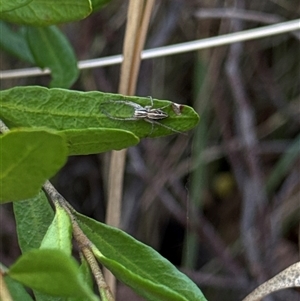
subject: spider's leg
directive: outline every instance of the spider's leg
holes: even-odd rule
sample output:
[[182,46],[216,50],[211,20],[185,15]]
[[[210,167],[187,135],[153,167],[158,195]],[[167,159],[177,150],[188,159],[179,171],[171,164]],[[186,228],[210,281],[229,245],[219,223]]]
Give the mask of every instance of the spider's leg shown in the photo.
[[152,129],[149,135],[151,135],[153,131],[154,127],[154,124],[156,124],[163,127],[176,133],[187,135],[185,133],[178,131],[174,129],[173,128],[159,122],[154,120],[152,120],[145,118],[144,120],[152,124]]
[[168,126],[157,121],[154,121],[154,123],[159,125],[165,128],[170,130],[175,133],[183,134],[186,135],[184,133],[176,130],[171,127]]
[[109,118],[113,120],[129,121],[133,121],[138,119],[135,117],[115,117],[113,116],[105,110],[103,109],[102,108],[102,113],[108,117]]
[[115,100],[117,101],[112,101],[107,103],[122,104],[123,104],[133,107],[135,109],[140,109],[144,108],[140,105],[136,103],[126,100]]
[[166,105],[158,109],[163,109],[169,107],[171,105],[169,104]]
[[[168,104],[162,107],[157,108],[155,109],[160,109],[161,110],[170,106],[170,104]],[[153,107],[153,100],[151,96],[152,101],[152,105],[150,106],[145,106],[145,108],[150,109],[154,108]]]
[[152,96],[148,96],[150,99],[151,105],[146,107],[150,108],[149,109],[153,108],[153,100]]

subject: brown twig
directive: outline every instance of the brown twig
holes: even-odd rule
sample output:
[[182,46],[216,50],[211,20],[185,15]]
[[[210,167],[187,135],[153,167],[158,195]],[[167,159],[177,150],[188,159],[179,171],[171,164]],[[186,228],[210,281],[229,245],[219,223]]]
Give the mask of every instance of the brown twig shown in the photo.
[[207,8],[200,8],[195,14],[196,17],[202,19],[213,18],[217,18],[238,19],[246,21],[257,22],[269,24],[277,23],[283,21],[283,18],[273,14],[265,13],[258,11],[245,10],[241,9],[231,8],[215,8],[211,9]]
[[[277,15],[255,11],[247,10],[232,8],[222,8],[206,9],[202,8],[196,12],[195,16],[200,19],[213,19],[217,18],[237,19],[253,22],[258,22],[268,24],[272,24],[281,22],[285,19]],[[296,39],[300,40],[300,36],[298,32],[291,32],[290,34],[294,36]]]
[[112,295],[109,287],[105,281],[101,271],[98,264],[92,251],[91,252],[92,243],[83,232],[79,226],[77,222],[76,218],[73,214],[75,210],[74,209],[54,187],[49,181],[45,181],[47,182],[43,186],[44,190],[49,197],[52,202],[59,205],[61,207],[67,212],[70,218],[73,228],[73,235],[78,245],[80,250],[84,255],[90,267],[93,274],[100,293],[104,300],[114,301],[113,293]]

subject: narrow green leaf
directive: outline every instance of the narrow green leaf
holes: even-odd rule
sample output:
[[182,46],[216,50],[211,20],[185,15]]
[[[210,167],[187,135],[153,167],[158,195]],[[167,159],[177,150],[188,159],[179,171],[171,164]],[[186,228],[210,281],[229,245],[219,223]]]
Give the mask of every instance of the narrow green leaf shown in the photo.
[[113,272],[117,278],[129,286],[140,295],[152,301],[205,301],[205,298],[197,286],[185,275],[178,270],[168,261],[153,249],[143,244],[119,229],[114,228],[93,220],[78,213],[75,213],[80,227],[95,246],[93,251],[100,262]]
[[45,180],[52,176],[62,167],[66,160],[67,156],[67,146],[64,137],[53,132],[45,130],[22,129],[13,130],[5,134],[0,137],[0,190],[0,203],[11,201],[21,200],[35,196],[39,191]]
[[13,0],[15,1],[7,0],[0,0],[0,13],[8,11],[13,10],[26,5],[32,1],[33,0]]
[[10,277],[5,275],[4,280],[9,291],[13,300],[16,301],[33,301],[33,300],[27,292],[23,286],[23,285],[18,282],[14,280]]
[[40,191],[38,195],[34,198],[13,203],[14,215],[15,215],[17,231],[19,245],[21,249],[22,253],[30,250],[39,248],[42,240],[44,236],[54,217],[54,213],[52,208],[49,203],[43,191]]
[[[43,192],[41,191],[39,195],[35,199],[17,202],[13,202],[15,216],[16,220],[19,245],[23,253],[29,250],[39,248],[42,240],[54,216],[53,210],[50,205]],[[87,263],[83,257],[82,259],[82,263],[79,269],[79,274],[83,282],[87,283],[91,290],[93,289],[93,279]],[[82,298],[76,298],[56,297],[41,293],[41,292],[34,290],[35,300],[38,301],[83,301]],[[27,299],[16,299],[16,301],[27,301]],[[15,281],[9,277],[11,281]]]
[[27,25],[40,26],[47,26],[55,24],[80,20],[88,16],[92,11],[91,4],[89,0],[72,0],[71,2],[67,0],[59,0],[61,1],[51,0],[44,1],[36,0],[32,0],[29,4],[8,12],[1,13],[0,18],[9,22]]
[[[19,245],[23,253],[32,249],[36,249],[40,247],[41,242],[51,223],[54,217],[54,213],[52,208],[49,203],[43,191],[40,191],[39,195],[32,199],[16,202],[13,203],[14,213],[16,221]],[[34,293],[36,301],[74,301],[63,297],[55,297],[43,294],[35,290]]]
[[[36,249],[40,247],[42,241],[54,217],[54,213],[52,208],[49,203],[43,191],[40,191],[39,195],[32,199],[22,201],[14,202],[13,205],[16,222],[19,245],[23,253],[32,249]],[[61,297],[55,297],[43,294],[35,290],[34,293],[36,301],[73,301],[73,299]],[[75,301],[81,301],[80,299]]]
[[34,57],[36,63],[39,67],[44,68],[48,67],[51,71],[52,79],[50,83],[50,87],[68,88],[77,80],[79,73],[77,66],[77,60],[74,52],[69,42],[59,29],[55,26],[48,27],[27,27],[27,36],[28,44]]
[[145,97],[129,97],[116,94],[104,93],[96,91],[90,92],[83,92],[60,89],[49,89],[42,87],[17,87],[12,89],[1,91],[1,109],[0,116],[7,125],[12,127],[21,126],[36,127],[45,126],[59,130],[76,129],[99,128],[115,128],[130,131],[140,138],[147,137],[156,137],[174,134],[174,130],[180,132],[184,132],[193,128],[199,122],[199,115],[190,107],[186,106],[182,106],[181,114],[177,115],[172,108],[172,103],[168,101],[154,100],[154,108],[166,107],[162,110],[167,113],[170,117],[158,122],[173,129],[168,129],[158,124],[153,125],[143,120],[114,120],[107,116],[100,108],[109,104],[110,114],[114,114],[113,108],[118,111],[128,109],[128,106],[124,106],[119,103],[113,104],[112,101],[127,100],[141,105],[146,106],[151,104],[150,99]]
[[78,297],[85,298],[82,300],[89,300],[94,301],[98,299],[84,282],[80,276],[79,268],[76,262],[72,257],[68,256],[61,250],[47,249],[40,249],[38,250],[32,250],[22,255],[9,269],[8,274],[10,277],[31,288],[50,295],[66,297]]
[[20,29],[16,31],[17,30],[13,30],[4,22],[0,21],[0,45],[1,49],[2,49],[8,53],[15,56],[24,61],[25,61],[29,62],[33,64],[34,63],[34,59],[28,46],[28,44],[24,33],[24,29],[23,27]]
[[71,255],[72,246],[71,242],[72,236],[72,231],[71,222],[69,216],[61,206],[55,205],[56,211],[55,216],[44,237],[40,247],[42,249],[58,249],[64,251],[67,255]]
[[124,130],[114,129],[92,128],[86,129],[80,129],[64,130],[59,132],[66,135],[67,143],[68,143],[69,155],[83,155],[99,153],[108,151],[113,150],[118,150],[132,146],[136,145],[139,141],[139,138],[132,133]]

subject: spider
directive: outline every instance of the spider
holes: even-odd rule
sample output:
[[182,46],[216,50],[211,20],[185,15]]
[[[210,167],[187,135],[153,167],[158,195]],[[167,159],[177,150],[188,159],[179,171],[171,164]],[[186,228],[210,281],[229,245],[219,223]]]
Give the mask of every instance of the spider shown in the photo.
[[[119,100],[103,103],[101,105],[101,110],[105,115],[111,119],[116,120],[124,120],[129,121],[140,120],[144,120],[152,124],[152,129],[150,135],[152,134],[153,130],[153,125],[156,124],[168,129],[172,131],[178,133],[182,133],[166,125],[159,122],[158,121],[158,120],[162,120],[168,118],[169,116],[167,113],[162,110],[163,109],[168,106],[168,105],[161,108],[153,108],[153,100],[151,96],[150,98],[151,102],[151,106],[146,106],[144,107],[138,104],[131,101],[123,100]],[[108,103],[119,104],[124,104],[130,106],[134,109],[133,115],[130,117],[117,117],[113,116],[108,112],[105,110],[104,105]],[[176,104],[176,108],[181,105]],[[175,112],[178,116],[179,115],[176,110]]]

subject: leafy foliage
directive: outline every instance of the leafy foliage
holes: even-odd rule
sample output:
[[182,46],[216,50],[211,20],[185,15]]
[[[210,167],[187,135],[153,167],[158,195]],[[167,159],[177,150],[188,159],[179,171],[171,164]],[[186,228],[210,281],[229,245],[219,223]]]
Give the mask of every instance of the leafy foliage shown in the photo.
[[38,250],[32,250],[25,253],[10,267],[8,274],[11,278],[17,280],[25,285],[44,293],[56,296],[73,297],[78,297],[85,298],[85,300],[94,301],[99,299],[92,293],[90,289],[80,276],[79,267],[74,259],[67,255],[63,251],[56,249],[42,249]]
[[[48,126],[52,131],[38,130],[42,134],[31,139],[37,145],[36,149],[41,149],[40,145],[45,139],[53,147],[47,146],[42,152],[45,156],[49,150],[60,158],[66,158],[68,144],[68,154],[77,154],[97,152],[114,148],[120,148],[135,144],[139,141],[137,137],[167,135],[175,131],[184,131],[194,126],[198,121],[198,116],[191,108],[184,106],[179,116],[173,109],[170,102],[154,100],[154,107],[161,108],[169,114],[165,127],[156,124],[152,125],[142,120],[127,120],[125,116],[133,113],[131,106],[119,106],[120,102],[114,100],[128,100],[144,107],[150,104],[148,99],[96,92],[82,92],[59,89],[48,89],[40,87],[19,87],[1,92],[1,117],[12,129],[22,126],[30,127],[25,133],[36,133],[34,129]],[[50,225],[53,214],[42,193],[37,198],[14,204],[17,222],[19,241],[24,254],[9,270],[9,276],[34,290],[37,300],[58,301],[55,296],[76,298],[85,297],[87,301],[96,298],[90,292],[90,285],[85,284],[83,278],[71,259],[71,226],[69,216],[57,203],[55,216]],[[77,217],[81,228],[94,244],[93,251],[100,262],[106,266],[121,280],[147,299],[155,301],[171,300],[186,301],[191,299],[201,301],[205,299],[200,290],[184,275],[152,249],[137,241],[122,231],[109,227],[78,214]],[[109,103],[110,114],[125,114],[124,120],[113,120],[99,108],[105,103]],[[64,144],[65,156],[45,133],[59,137]],[[18,174],[10,178],[13,186],[18,179]],[[71,282],[62,282],[63,275],[70,278]],[[29,165],[24,170],[30,169],[33,159],[29,158]],[[15,129],[6,135],[17,133],[21,130]],[[37,169],[46,164],[42,159]],[[3,152],[11,146],[3,144]],[[71,295],[76,286],[78,295]],[[44,177],[42,182],[38,182],[38,189],[46,179]],[[26,195],[21,193],[19,198],[24,199]],[[49,265],[50,261],[55,261],[55,265]],[[27,239],[30,232],[32,241]],[[49,281],[51,277],[59,280]],[[84,278],[89,279],[88,272]],[[8,161],[11,166],[14,160]],[[22,148],[14,146],[16,150]],[[56,164],[49,164],[54,168]],[[34,268],[28,271],[33,264]],[[9,191],[14,191],[10,186]]]
[[72,237],[72,230],[71,225],[70,218],[66,212],[61,207],[56,204],[56,212],[55,216],[44,237],[41,243],[40,249],[58,249],[65,252],[69,256],[71,255],[72,247],[71,241]]
[[28,44],[26,37],[26,27],[22,27],[17,30],[15,28],[14,30],[6,23],[2,21],[0,21],[0,28],[1,32],[0,39],[0,47],[7,52],[23,61],[32,63],[33,64],[35,63],[34,59]]
[[36,249],[40,247],[41,242],[47,231],[54,217],[54,213],[43,191],[40,191],[38,195],[34,198],[13,203],[14,214],[16,219],[16,222],[18,238],[20,248],[23,253],[32,249]]
[[[25,199],[36,195],[44,182],[62,167],[66,160],[67,156],[67,147],[63,136],[46,130],[23,129],[9,132],[0,137],[1,148],[0,151],[1,163],[0,178],[0,202],[5,202]],[[36,172],[31,172],[33,170]]]
[[[79,73],[74,52],[69,42],[55,25],[61,23],[82,19],[108,2],[108,0],[87,0],[63,1],[19,0],[15,1],[1,0],[0,18],[5,21],[21,25],[18,30],[1,21],[0,45],[3,49],[23,60],[44,68],[50,68],[52,77],[49,89],[37,86],[21,87],[1,91],[0,106],[0,118],[12,130],[1,136],[0,202],[18,201],[13,202],[19,245],[23,253],[5,273],[5,282],[15,301],[32,300],[22,285],[32,288],[36,301],[63,301],[100,300],[93,292],[93,283],[90,270],[91,264],[82,257],[80,267],[72,256],[72,223],[76,218],[83,232],[93,243],[92,250],[100,262],[113,271],[116,276],[148,300],[157,301],[170,300],[174,301],[205,300],[197,286],[155,251],[120,230],[101,224],[75,212],[73,217],[56,199],[51,199],[55,204],[55,215],[45,195],[41,190],[42,184],[62,167],[68,155],[92,154],[115,149],[119,150],[137,144],[142,137],[159,137],[190,130],[198,123],[199,117],[193,109],[187,106],[182,106],[179,114],[172,106],[172,102],[154,99],[153,108],[163,109],[168,118],[151,123],[145,119],[133,120],[134,108],[125,104],[127,100],[144,108],[152,105],[149,98],[141,97],[127,97],[115,94],[96,92],[84,92],[65,90],[60,88],[68,88],[77,80]],[[125,117],[120,119],[110,118],[119,114]]]
[[95,246],[93,250],[98,260],[114,273],[117,278],[122,281],[148,300],[159,301],[167,300],[178,301],[184,301],[193,300],[204,301],[205,299],[198,287],[168,261],[159,255],[156,251],[142,243],[120,230],[101,223],[84,216],[80,214],[76,213],[77,219],[81,228]]
[[[32,0],[27,5],[21,6],[13,10],[1,12],[0,18],[4,20],[13,23],[21,24],[26,25],[43,26],[47,26],[52,25],[59,23],[69,22],[82,19],[88,16],[92,11],[91,4],[89,0],[73,0],[71,6],[69,1],[65,0],[59,1],[52,0],[48,1],[44,1]],[[6,0],[1,1],[4,2],[10,2],[12,1]]]
[[51,70],[52,80],[48,86],[53,87],[68,88],[77,80],[79,73],[77,66],[77,61],[73,49],[66,38],[56,26],[51,26],[49,27],[28,27],[27,29],[26,36],[29,47],[36,63],[39,67],[44,68],[48,67]]
[[[150,104],[149,98],[133,97],[95,91],[91,92],[83,92],[60,89],[49,89],[41,87],[26,87],[18,87],[11,89],[2,91],[0,104],[2,108],[0,116],[6,123],[10,127],[26,126],[27,127],[47,127],[65,132],[69,144],[71,145],[77,130],[84,130],[92,128],[120,129],[124,134],[124,130],[129,131],[140,138],[147,137],[156,137],[174,134],[173,128],[175,131],[184,132],[194,127],[199,122],[199,116],[191,107],[183,106],[181,115],[177,115],[172,109],[172,103],[168,101],[154,100],[154,108],[167,107],[163,110],[170,116],[160,122],[172,129],[170,129],[155,124],[152,130],[152,124],[143,120],[113,120],[101,111],[100,104],[109,102],[112,106],[114,100],[127,100],[146,106]],[[120,136],[115,139],[113,135],[109,135],[112,140],[111,145],[115,145],[110,149],[120,149],[126,147],[118,143]],[[126,105],[123,109],[119,104],[115,106],[114,110],[126,109]],[[74,130],[71,136],[67,130]]]
[[11,298],[12,297],[14,301],[34,301],[26,291],[22,284],[14,280],[10,277],[7,274],[4,278],[4,280],[8,289],[11,294]]

